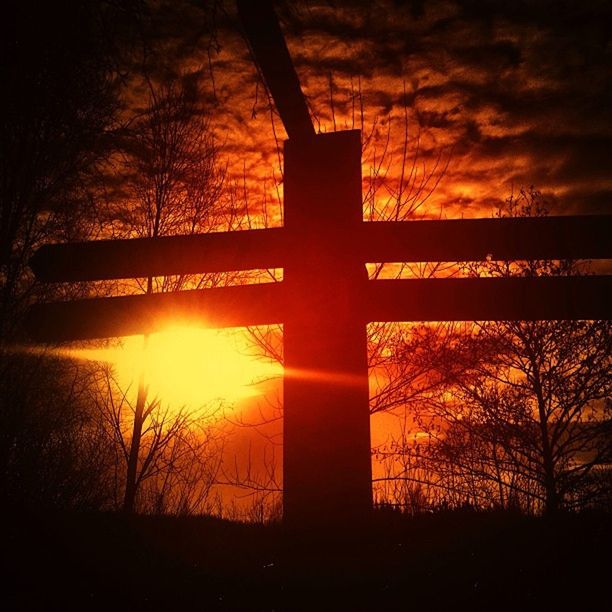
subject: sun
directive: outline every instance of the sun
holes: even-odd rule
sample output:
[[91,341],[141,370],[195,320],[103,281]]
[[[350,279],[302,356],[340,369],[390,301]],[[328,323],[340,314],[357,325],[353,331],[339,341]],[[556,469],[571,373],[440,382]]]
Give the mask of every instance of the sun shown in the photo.
[[111,348],[77,351],[80,358],[109,362],[113,364],[117,381],[122,390],[136,389],[142,371],[149,389],[148,397],[159,399],[162,403],[177,407],[199,408],[214,402],[234,403],[240,400],[263,394],[261,382],[283,375],[282,366],[277,362],[258,356],[244,329],[227,329],[221,330],[176,326],[148,336],[132,336],[124,338],[119,345]]
[[143,366],[150,396],[175,405],[188,405],[195,408],[213,401],[235,402],[241,399],[261,394],[256,384],[266,379],[281,375],[281,365],[248,353],[248,345],[244,330],[216,330],[185,327],[176,327],[149,336],[144,347],[143,337],[130,337],[125,340],[116,364],[118,376],[123,377],[125,383],[137,380]]

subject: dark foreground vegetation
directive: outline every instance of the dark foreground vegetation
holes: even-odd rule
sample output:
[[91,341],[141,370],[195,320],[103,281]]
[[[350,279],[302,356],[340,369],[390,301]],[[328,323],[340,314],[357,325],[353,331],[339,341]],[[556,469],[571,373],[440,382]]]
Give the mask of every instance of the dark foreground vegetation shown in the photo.
[[410,517],[384,512],[377,513],[370,530],[360,532],[292,534],[277,525],[264,526],[233,523],[216,519],[128,516],[116,514],[20,514],[3,521],[3,587],[0,607],[5,610],[50,609],[284,610],[305,609],[387,610],[476,609],[604,610],[609,602],[612,523],[608,514],[568,515],[546,520],[508,514],[457,511]]

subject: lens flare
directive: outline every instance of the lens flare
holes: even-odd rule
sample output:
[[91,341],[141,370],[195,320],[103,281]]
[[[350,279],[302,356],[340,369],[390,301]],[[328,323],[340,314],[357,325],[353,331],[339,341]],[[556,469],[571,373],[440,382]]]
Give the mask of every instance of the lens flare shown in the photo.
[[119,344],[102,348],[71,348],[25,347],[17,352],[37,353],[72,359],[103,362],[112,364],[116,381],[124,392],[135,391],[142,372],[149,390],[149,398],[155,398],[168,405],[196,409],[213,402],[233,403],[246,398],[262,395],[265,391],[263,382],[283,375],[283,368],[279,363],[259,356],[245,330],[240,328],[218,330],[180,326],[174,326],[145,338],[141,336],[131,336],[122,339]]
[[249,345],[243,330],[216,330],[182,327],[176,327],[147,337],[146,346],[143,337],[130,337],[125,339],[120,350],[116,351],[114,360],[121,385],[135,384],[143,368],[151,397],[156,397],[174,405],[187,405],[195,408],[213,401],[233,402],[263,393],[257,384],[282,374],[282,368],[279,364],[248,353]]

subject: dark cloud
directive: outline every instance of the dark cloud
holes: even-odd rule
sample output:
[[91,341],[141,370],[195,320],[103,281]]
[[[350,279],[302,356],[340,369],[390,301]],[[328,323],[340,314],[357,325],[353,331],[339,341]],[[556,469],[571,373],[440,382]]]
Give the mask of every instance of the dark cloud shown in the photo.
[[[452,160],[437,191],[428,202],[436,210],[447,205],[450,214],[479,214],[506,197],[512,187],[535,185],[550,194],[554,204],[565,210],[601,211],[612,188],[612,81],[610,77],[612,2],[568,0],[430,0],[416,1],[384,0],[349,0],[345,1],[305,0],[277,3],[288,44],[317,122],[323,131],[333,129],[331,98],[338,126],[350,126],[355,119],[355,104],[364,104],[365,130],[372,130],[375,146],[386,146],[397,161],[403,144],[402,116],[408,108],[412,135],[419,134],[423,162],[434,161],[441,150],[452,150]],[[254,75],[242,44],[231,37],[229,27],[220,39],[227,47],[218,59],[228,77],[223,86],[225,110],[223,124],[237,144],[233,150],[255,150],[258,143],[274,147],[264,97],[254,104]],[[274,160],[274,155],[266,153],[258,158]],[[360,86],[362,97],[354,102]],[[393,180],[393,167],[386,176]],[[258,121],[250,119],[255,109]]]

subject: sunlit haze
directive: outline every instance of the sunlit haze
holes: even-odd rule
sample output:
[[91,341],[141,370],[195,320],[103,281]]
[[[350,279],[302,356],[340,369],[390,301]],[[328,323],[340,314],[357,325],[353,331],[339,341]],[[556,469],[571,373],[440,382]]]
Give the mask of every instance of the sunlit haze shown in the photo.
[[141,371],[144,366],[146,382],[149,386],[149,397],[155,397],[174,406],[200,407],[212,401],[224,401],[230,403],[263,393],[257,384],[282,374],[282,367],[277,363],[257,357],[243,329],[217,330],[176,326],[149,336],[146,348],[142,336],[133,336],[123,339],[121,345],[105,349],[86,349],[74,351],[74,355],[82,358],[109,362],[114,365],[118,383],[123,389],[136,388]]

